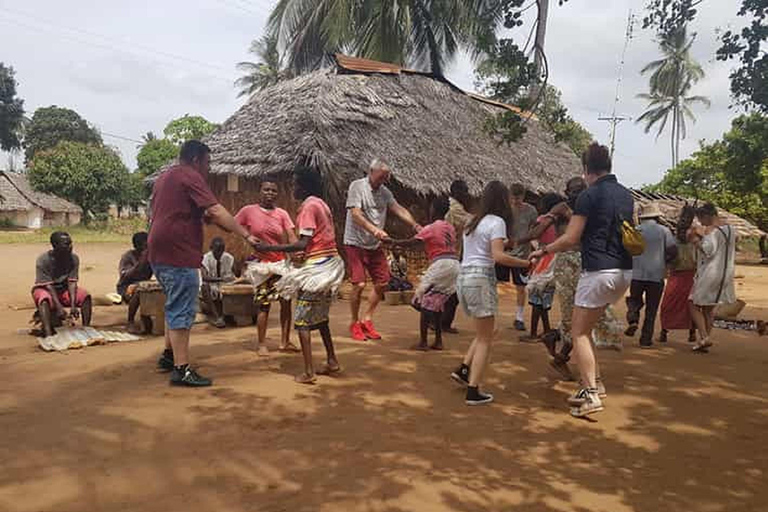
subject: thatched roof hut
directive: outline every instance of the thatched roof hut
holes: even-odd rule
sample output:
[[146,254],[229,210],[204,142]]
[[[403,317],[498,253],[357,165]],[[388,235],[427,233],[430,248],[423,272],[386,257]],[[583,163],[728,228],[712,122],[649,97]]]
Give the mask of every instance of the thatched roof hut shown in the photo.
[[[652,202],[657,203],[663,215],[662,222],[674,230],[680,213],[686,204],[695,205],[697,200],[681,197],[676,195],[660,193],[651,193],[633,189],[632,193],[638,208]],[[765,234],[763,231],[748,221],[734,214],[720,208],[718,208],[720,216],[736,229],[740,238],[759,238]]]
[[[349,182],[363,176],[372,158],[382,158],[394,168],[392,189],[399,201],[424,221],[429,197],[447,193],[451,180],[463,178],[477,194],[484,184],[495,179],[508,183],[521,182],[535,193],[563,189],[565,181],[581,172],[580,161],[566,145],[555,142],[553,136],[534,118],[527,123],[528,133],[519,141],[510,145],[501,144],[482,129],[488,115],[515,108],[499,104],[464,92],[447,82],[388,64],[337,55],[337,66],[307,74],[260,91],[205,140],[212,149],[211,186],[227,207],[235,210],[256,200],[256,184],[261,176],[274,173],[288,177],[296,163],[305,162],[319,169],[324,175],[330,202],[338,223],[343,220],[345,199]],[[291,210],[287,183],[280,201]]]
[[61,226],[72,225],[80,223],[82,212],[80,207],[64,199],[54,195],[35,191],[28,182],[26,174],[14,172],[0,171],[0,219],[4,219],[17,226],[31,228],[38,228],[46,226]]

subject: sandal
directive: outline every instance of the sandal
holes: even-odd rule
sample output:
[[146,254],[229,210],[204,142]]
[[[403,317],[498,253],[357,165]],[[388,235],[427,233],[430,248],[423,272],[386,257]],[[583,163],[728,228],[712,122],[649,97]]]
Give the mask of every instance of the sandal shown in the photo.
[[290,343],[283,347],[279,347],[278,350],[279,352],[288,353],[297,353],[302,352],[300,348]]
[[315,384],[316,380],[316,376],[312,375],[313,376],[310,376],[305,373],[302,374],[295,377],[294,378],[295,382],[302,384],[306,384],[310,385]]
[[316,371],[316,374],[325,376],[329,376],[340,373],[342,369],[338,366],[334,368],[326,364],[321,369]]

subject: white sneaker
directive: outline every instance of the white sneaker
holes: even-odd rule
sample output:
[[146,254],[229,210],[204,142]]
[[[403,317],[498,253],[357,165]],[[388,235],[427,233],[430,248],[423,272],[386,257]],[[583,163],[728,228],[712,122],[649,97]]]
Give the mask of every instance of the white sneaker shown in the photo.
[[567,399],[568,404],[572,406],[577,407],[581,405],[587,401],[587,395],[588,391],[586,387],[582,387],[582,388],[576,391],[572,396]]
[[602,379],[597,379],[596,382],[596,387],[598,395],[600,399],[604,399],[608,396],[607,395],[606,389]]
[[584,402],[577,406],[572,407],[570,412],[573,417],[584,417],[602,411],[604,408],[595,387],[591,389],[585,389],[585,398]]

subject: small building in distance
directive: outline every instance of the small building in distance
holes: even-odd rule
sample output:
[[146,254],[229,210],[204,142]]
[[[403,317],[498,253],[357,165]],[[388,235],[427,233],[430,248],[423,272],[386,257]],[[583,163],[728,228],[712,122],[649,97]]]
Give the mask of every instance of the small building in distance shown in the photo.
[[0,220],[15,226],[33,229],[54,226],[68,226],[80,224],[83,210],[78,206],[54,195],[38,192],[32,189],[25,174],[14,172],[0,171]]

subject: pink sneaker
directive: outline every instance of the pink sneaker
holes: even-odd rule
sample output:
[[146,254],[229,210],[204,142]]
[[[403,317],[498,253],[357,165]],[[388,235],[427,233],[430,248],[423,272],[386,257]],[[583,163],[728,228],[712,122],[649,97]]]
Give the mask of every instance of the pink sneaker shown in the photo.
[[381,334],[376,331],[373,325],[372,321],[368,320],[362,323],[363,332],[368,339],[379,340],[382,338]]
[[353,340],[358,341],[364,341],[367,339],[364,330],[362,322],[356,322],[350,325],[350,334]]

